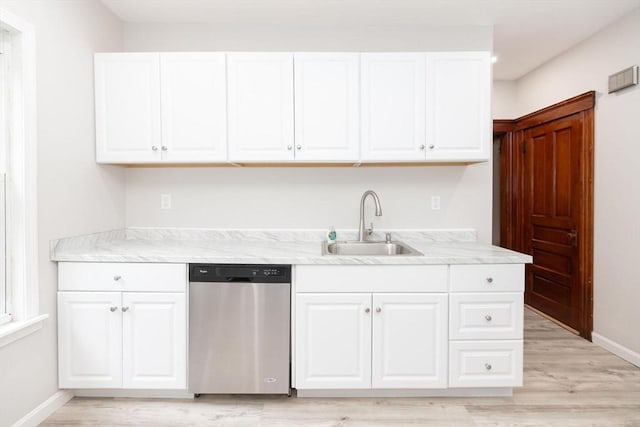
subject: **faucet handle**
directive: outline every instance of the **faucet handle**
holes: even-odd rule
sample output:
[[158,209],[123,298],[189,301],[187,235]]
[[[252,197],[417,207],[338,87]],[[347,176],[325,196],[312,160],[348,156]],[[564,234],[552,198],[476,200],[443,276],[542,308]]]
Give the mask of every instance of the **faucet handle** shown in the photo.
[[366,229],[366,231],[367,235],[371,235],[373,232],[374,231],[373,222],[370,223],[370,228]]
[[391,237],[391,233],[387,232],[385,235],[385,242],[388,244],[392,242]]

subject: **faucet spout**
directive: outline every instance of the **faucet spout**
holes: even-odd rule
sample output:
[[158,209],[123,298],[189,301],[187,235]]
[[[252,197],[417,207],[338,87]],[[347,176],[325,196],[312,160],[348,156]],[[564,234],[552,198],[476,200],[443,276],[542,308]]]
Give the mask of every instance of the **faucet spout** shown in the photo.
[[364,223],[365,225],[364,212],[364,206],[366,198],[370,196],[373,198],[375,205],[375,216],[382,216],[382,210],[379,198],[375,192],[371,190],[368,190],[363,193],[360,203],[360,213],[359,224],[358,241],[362,242],[366,241],[368,236],[373,232],[373,229],[366,229]]

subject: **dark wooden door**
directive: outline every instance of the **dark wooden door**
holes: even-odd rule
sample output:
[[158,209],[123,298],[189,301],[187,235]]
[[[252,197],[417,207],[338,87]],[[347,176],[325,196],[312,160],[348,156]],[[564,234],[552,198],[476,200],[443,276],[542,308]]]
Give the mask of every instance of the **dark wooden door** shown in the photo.
[[524,213],[522,234],[525,251],[533,256],[533,264],[527,267],[525,301],[529,305],[551,316],[577,331],[583,331],[585,288],[580,270],[581,221],[584,215],[582,208],[585,197],[584,172],[582,163],[583,147],[583,114],[579,113],[527,129],[523,133],[523,199]]

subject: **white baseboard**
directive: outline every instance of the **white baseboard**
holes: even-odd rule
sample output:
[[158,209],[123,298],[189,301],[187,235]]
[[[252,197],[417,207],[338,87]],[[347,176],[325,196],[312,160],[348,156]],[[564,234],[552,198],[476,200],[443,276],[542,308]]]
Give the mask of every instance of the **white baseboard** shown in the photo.
[[595,332],[592,332],[592,342],[607,350],[621,358],[635,365],[636,366],[640,367],[640,353],[634,351],[618,343]]
[[73,395],[80,397],[102,397],[135,398],[165,398],[194,399],[194,393],[188,393],[187,390],[166,390],[144,389],[76,389],[72,391]]
[[296,390],[296,396],[300,398],[306,398],[311,397],[315,398],[336,397],[395,397],[508,397],[512,396],[512,388],[508,387],[503,387],[499,388],[460,388],[438,389],[301,389]]
[[63,390],[59,390],[46,400],[15,423],[14,423],[12,427],[36,427],[54,412],[63,406],[75,396],[71,391]]

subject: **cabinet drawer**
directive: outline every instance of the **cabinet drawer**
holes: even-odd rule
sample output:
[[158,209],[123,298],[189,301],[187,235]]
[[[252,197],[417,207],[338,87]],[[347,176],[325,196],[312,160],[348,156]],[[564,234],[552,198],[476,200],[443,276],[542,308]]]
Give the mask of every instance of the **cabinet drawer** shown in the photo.
[[514,341],[458,341],[450,342],[450,354],[449,387],[510,387],[522,385],[523,343],[522,339]]
[[450,339],[523,339],[523,293],[451,293],[450,298],[450,318],[449,322],[450,328]]
[[186,292],[187,269],[185,264],[137,263],[89,263],[59,262],[58,267],[58,276],[59,280],[58,287],[59,291],[128,291],[151,292]]
[[444,265],[365,265],[359,266],[347,265],[333,266],[311,265],[296,266],[295,273],[296,292],[396,292],[447,292],[447,278],[448,266]]
[[456,292],[495,291],[499,292],[510,291],[524,291],[524,264],[486,264],[484,265],[451,265],[450,274],[451,292]]

